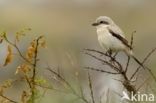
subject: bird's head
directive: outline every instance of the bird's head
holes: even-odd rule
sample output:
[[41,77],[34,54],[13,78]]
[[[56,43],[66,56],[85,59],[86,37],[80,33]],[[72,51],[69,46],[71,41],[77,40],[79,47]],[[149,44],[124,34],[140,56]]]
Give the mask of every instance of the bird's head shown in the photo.
[[99,17],[98,17],[94,23],[93,22],[92,26],[97,26],[95,27],[100,26],[105,26],[113,24],[113,20],[110,18],[106,16],[101,16]]

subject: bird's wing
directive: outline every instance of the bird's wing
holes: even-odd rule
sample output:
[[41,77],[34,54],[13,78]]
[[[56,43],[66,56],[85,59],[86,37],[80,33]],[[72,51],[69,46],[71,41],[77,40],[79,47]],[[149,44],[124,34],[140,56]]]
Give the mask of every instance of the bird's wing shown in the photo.
[[123,33],[120,28],[116,27],[115,27],[111,26],[113,27],[108,27],[108,29],[110,33],[111,34],[113,34],[111,35],[119,40],[125,45],[129,48],[132,49],[132,48],[128,43],[128,42],[125,38],[123,34]]
[[123,37],[124,39],[125,37],[124,32],[115,24],[113,24],[107,27],[115,33]]

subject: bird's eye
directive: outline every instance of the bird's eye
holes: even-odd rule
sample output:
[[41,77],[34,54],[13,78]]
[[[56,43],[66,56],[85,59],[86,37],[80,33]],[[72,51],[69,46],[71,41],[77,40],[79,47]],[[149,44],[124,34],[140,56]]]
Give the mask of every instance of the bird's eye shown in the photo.
[[108,26],[109,23],[105,21],[100,21],[100,24],[107,24]]
[[100,21],[101,24],[105,22],[104,21]]

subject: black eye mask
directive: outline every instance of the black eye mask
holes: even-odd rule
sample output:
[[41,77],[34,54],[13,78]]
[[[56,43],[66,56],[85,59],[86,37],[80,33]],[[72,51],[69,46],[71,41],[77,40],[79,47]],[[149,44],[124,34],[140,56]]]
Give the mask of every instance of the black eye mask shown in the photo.
[[100,24],[104,24],[108,25],[109,23],[105,21],[100,21]]

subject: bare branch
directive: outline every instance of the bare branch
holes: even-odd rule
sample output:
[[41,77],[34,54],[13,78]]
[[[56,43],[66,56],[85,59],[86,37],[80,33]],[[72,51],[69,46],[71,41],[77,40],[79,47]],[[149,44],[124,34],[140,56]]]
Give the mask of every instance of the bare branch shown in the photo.
[[[143,65],[147,60],[156,50],[156,48],[155,48],[151,50],[147,55],[142,62]],[[141,67],[140,65],[132,75],[130,79],[131,81],[133,78],[137,73]],[[153,73],[152,72],[152,74],[153,74]],[[155,77],[155,76],[154,75],[154,77]],[[156,81],[156,78],[155,79]]]
[[12,103],[19,103],[3,95],[0,95],[1,97],[7,100]]
[[91,94],[92,103],[95,103],[94,95],[93,91],[93,87],[91,77],[89,71],[88,74],[89,86]]
[[25,59],[25,55],[24,57],[22,53],[21,52],[21,51],[17,45],[17,44],[12,43],[7,37],[6,35],[5,38],[6,42],[13,46],[17,51],[21,58],[27,62],[28,63],[32,65],[32,64],[26,57]]
[[113,74],[120,74],[122,73],[118,73],[107,71],[103,70],[94,68],[92,67],[85,67],[85,69],[92,70],[104,73]]
[[[133,31],[131,35],[131,39],[130,46],[133,48],[134,34],[135,32],[136,34],[136,31]],[[127,74],[127,72],[129,65],[130,60],[130,56],[128,56],[128,58],[125,71]]]
[[34,103],[35,101],[35,86],[36,72],[37,63],[38,59],[37,61],[38,53],[39,43],[40,39],[44,36],[40,36],[35,40],[36,44],[34,54],[34,61],[33,66],[32,70],[33,68],[32,81],[32,86],[31,90],[32,94],[32,102]]
[[137,31],[133,31],[131,35],[131,44],[130,42],[131,48],[133,46],[134,36],[134,35],[136,32]]
[[47,70],[51,72],[51,73],[55,75],[63,82],[68,86],[72,93],[74,95],[82,100],[86,103],[89,103],[87,99],[83,96],[80,96],[73,88],[70,83],[63,78],[60,74],[54,71],[49,67],[45,69],[47,69]]
[[109,62],[97,57],[98,56],[93,55],[89,53],[84,53],[102,62],[103,63],[104,63],[111,67],[111,69],[112,69],[118,72],[122,70],[122,68],[119,68],[115,66]]
[[136,90],[137,91],[141,89],[149,80],[151,78],[147,78]]
[[130,59],[130,56],[128,56],[126,67],[125,72],[126,74],[129,66]]
[[97,53],[98,53],[105,56],[110,57],[107,53],[104,53],[100,51],[94,49],[90,49],[86,48],[88,49],[83,49],[87,51],[91,51]]
[[[97,53],[101,55],[103,55],[111,59],[112,61],[113,59],[113,63],[114,65],[117,64],[118,65],[120,70],[122,70],[122,65],[116,60],[115,59],[115,58],[110,55],[109,55],[106,53],[104,53],[100,51],[92,49],[85,49],[83,50],[94,52],[92,53]],[[85,54],[90,54],[90,53],[86,53],[85,51]],[[115,55],[116,57],[117,52]],[[89,55],[91,56],[93,54]],[[110,62],[106,61],[107,62],[109,63]],[[109,65],[107,63],[105,64]],[[110,64],[112,64],[111,62]]]

